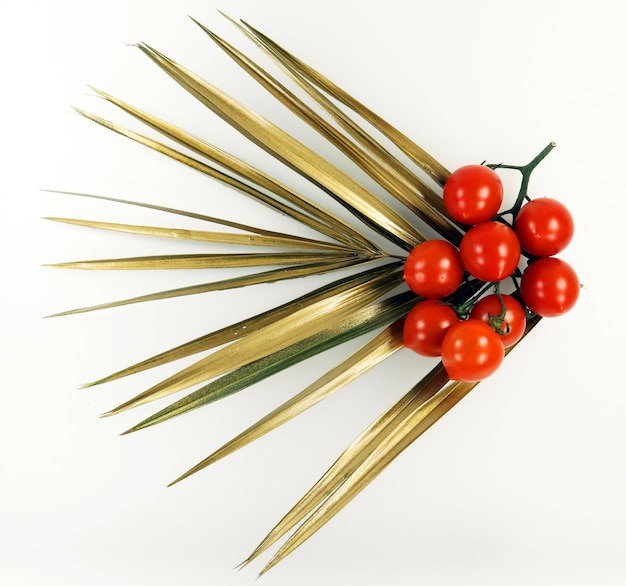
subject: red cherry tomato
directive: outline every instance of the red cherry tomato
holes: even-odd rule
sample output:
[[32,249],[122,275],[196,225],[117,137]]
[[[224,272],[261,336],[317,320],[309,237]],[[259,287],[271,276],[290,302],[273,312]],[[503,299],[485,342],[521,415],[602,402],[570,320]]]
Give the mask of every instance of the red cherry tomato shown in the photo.
[[454,309],[439,300],[431,299],[417,303],[407,315],[404,324],[404,346],[423,356],[435,357],[441,355],[441,347],[444,336],[452,326],[460,321]]
[[520,303],[514,298],[506,294],[502,294],[502,299],[504,303],[505,307],[504,323],[498,326],[498,321],[502,314],[502,308],[500,300],[496,294],[492,294],[481,299],[475,304],[470,313],[470,318],[483,321],[495,329],[496,333],[500,334],[500,338],[505,348],[510,347],[520,340],[525,330],[526,324],[526,319],[524,309]]
[[408,285],[416,294],[425,298],[438,299],[445,297],[453,293],[459,287],[464,275],[464,270],[458,250],[445,240],[427,240],[415,247],[407,257],[404,269],[404,278]]
[[537,260],[529,265],[523,273],[520,285],[521,294],[524,302],[532,312],[544,317],[553,317],[562,315],[571,309],[577,301],[580,289],[578,277],[572,267],[563,260],[552,257],[545,257]]
[[492,282],[499,281],[511,275],[519,263],[521,252],[519,240],[513,230],[504,224],[494,221],[490,221],[474,226],[463,236],[460,246],[460,253],[462,262],[466,270],[473,276],[481,281]]
[[499,210],[503,197],[503,187],[500,179],[496,172],[489,168],[481,165],[468,165],[458,169],[451,174],[444,186],[443,194],[444,204],[451,217],[458,222],[464,224],[478,224],[491,219]]
[[560,252],[568,245],[574,235],[574,226],[573,219],[568,209],[559,201],[549,198],[539,198],[533,200],[521,207],[514,224],[514,228],[523,249],[531,255],[540,256],[551,256]]
[[444,339],[442,345],[442,362],[448,374],[451,379],[469,382],[477,382],[493,374],[503,361],[505,351],[500,336],[492,328],[482,321],[473,319],[468,319],[451,327]]

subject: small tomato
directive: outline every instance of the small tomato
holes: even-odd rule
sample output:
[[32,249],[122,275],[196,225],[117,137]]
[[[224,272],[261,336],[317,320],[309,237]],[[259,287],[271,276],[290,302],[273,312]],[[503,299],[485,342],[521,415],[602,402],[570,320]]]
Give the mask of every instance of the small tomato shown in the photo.
[[490,282],[497,282],[511,275],[517,267],[521,254],[521,249],[519,241],[513,230],[503,223],[492,221],[473,226],[463,237],[460,246],[460,254],[463,265],[470,274],[481,281]]
[[558,254],[570,243],[574,233],[574,222],[569,210],[559,201],[549,198],[537,198],[522,206],[515,220],[514,229],[520,241],[522,248],[531,255],[543,257]]
[[503,361],[505,353],[501,338],[492,328],[482,321],[473,319],[468,319],[451,327],[444,339],[442,345],[442,361],[450,379],[468,382],[476,382],[482,380],[494,373]]
[[520,289],[523,300],[530,310],[543,317],[555,317],[564,314],[574,306],[579,296],[580,286],[578,278],[573,268],[563,260],[553,257],[543,257],[531,263],[524,272],[520,284]]
[[425,241],[414,248],[407,257],[404,269],[404,278],[410,288],[418,295],[425,298],[438,299],[445,297],[453,293],[459,287],[464,275],[464,271],[459,252],[453,245],[446,241],[435,239]]
[[417,303],[408,314],[404,323],[404,346],[423,356],[435,357],[441,355],[441,347],[444,336],[452,326],[460,321],[454,309],[439,300],[429,299]]
[[443,191],[444,204],[451,217],[458,222],[464,224],[478,224],[491,219],[498,211],[503,199],[503,186],[497,173],[488,167],[480,165],[466,165],[453,172],[445,183]]
[[[500,327],[494,328],[502,315],[502,306],[499,297],[495,294],[491,294],[481,299],[475,304],[470,313],[470,318],[480,320],[490,325],[500,334],[503,345],[507,348],[513,345],[520,340],[525,330],[526,324],[526,319],[524,309],[520,303],[514,298],[506,294],[502,294],[502,298],[505,308],[504,320]],[[503,325],[506,333],[497,330],[502,330]]]

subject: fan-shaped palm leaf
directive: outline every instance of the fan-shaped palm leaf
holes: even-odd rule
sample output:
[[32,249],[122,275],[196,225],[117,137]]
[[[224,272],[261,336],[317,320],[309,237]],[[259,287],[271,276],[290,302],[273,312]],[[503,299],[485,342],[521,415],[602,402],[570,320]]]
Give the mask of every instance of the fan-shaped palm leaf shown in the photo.
[[[314,238],[277,232],[183,210],[105,196],[74,194],[196,219],[237,230],[228,232],[126,224],[56,217],[49,220],[96,229],[209,244],[264,247],[271,251],[253,252],[178,254],[67,262],[51,266],[78,269],[160,269],[276,266],[271,270],[60,312],[58,316],[154,300],[273,282],[350,268],[352,273],[295,300],[160,353],[89,384],[95,386],[202,352],[213,352],[106,413],[112,415],[200,384],[195,390],[126,431],[133,432],[195,409],[238,391],[325,350],[378,329],[383,330],[323,376],[179,477],[175,483],[242,447],[304,411],[403,348],[402,319],[418,299],[413,293],[396,291],[402,284],[402,258],[392,250],[409,251],[425,239],[420,223],[457,245],[464,231],[448,217],[439,193],[449,174],[446,168],[386,121],[247,23],[233,23],[285,71],[289,79],[315,103],[310,105],[253,60],[202,25],[196,23],[220,48],[272,95],[370,176],[404,213],[282,129],[145,43],[137,47],[184,89],[246,137],[346,208],[355,220],[349,223],[258,169],[206,141],[102,91],[94,90],[102,97],[162,136],[164,143],[79,109],[81,115],[228,185],[319,234]],[[354,441],[320,480],[267,536],[245,563],[250,562],[296,528],[264,571],[276,564],[327,522],[409,445],[472,389],[475,383],[450,382],[440,363]],[[467,281],[454,299],[463,302],[473,296],[481,284]],[[364,120],[384,137],[376,140],[357,120]],[[410,164],[391,154],[394,149],[407,156]],[[166,143],[175,142],[183,151]]]

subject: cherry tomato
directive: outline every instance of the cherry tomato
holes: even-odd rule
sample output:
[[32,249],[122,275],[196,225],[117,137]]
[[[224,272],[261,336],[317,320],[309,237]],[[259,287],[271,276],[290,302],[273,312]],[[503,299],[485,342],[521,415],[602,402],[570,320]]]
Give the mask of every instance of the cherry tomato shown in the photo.
[[444,336],[452,326],[460,321],[454,309],[439,300],[430,299],[417,303],[407,315],[404,324],[404,346],[421,355],[433,357],[441,355],[441,347]]
[[425,298],[438,299],[445,297],[453,293],[459,287],[464,275],[464,270],[458,250],[451,244],[446,241],[434,239],[426,241],[418,245],[411,251],[406,260],[404,270],[404,278],[409,286],[416,294]]
[[463,237],[460,246],[460,253],[462,262],[466,270],[473,276],[481,281],[492,282],[499,281],[511,275],[519,263],[521,252],[519,240],[513,230],[504,224],[494,221],[479,224],[470,229]]
[[491,219],[499,210],[503,197],[503,187],[500,179],[496,172],[489,168],[481,165],[468,165],[458,169],[451,174],[444,186],[443,194],[444,204],[451,217],[458,222],[464,224],[478,224]]
[[502,362],[505,354],[504,346],[499,335],[489,326],[481,320],[469,319],[451,327],[444,339],[442,345],[442,362],[449,376],[453,380],[472,382],[480,381],[495,372]]
[[475,304],[470,313],[470,318],[483,321],[495,329],[496,333],[500,334],[500,338],[505,348],[510,347],[520,340],[525,330],[526,324],[526,319],[524,309],[520,303],[514,298],[506,294],[502,294],[502,299],[504,303],[505,307],[504,323],[499,324],[499,319],[502,314],[502,308],[500,300],[496,294],[492,294],[481,299]]
[[580,289],[578,277],[572,267],[563,260],[552,257],[543,257],[530,264],[523,273],[520,285],[521,294],[524,302],[532,312],[544,317],[553,317],[562,315],[571,309],[577,301]]
[[523,249],[533,256],[551,256],[560,252],[567,246],[573,237],[574,229],[573,219],[568,209],[559,201],[549,198],[539,198],[533,200],[521,207],[514,224],[514,228]]

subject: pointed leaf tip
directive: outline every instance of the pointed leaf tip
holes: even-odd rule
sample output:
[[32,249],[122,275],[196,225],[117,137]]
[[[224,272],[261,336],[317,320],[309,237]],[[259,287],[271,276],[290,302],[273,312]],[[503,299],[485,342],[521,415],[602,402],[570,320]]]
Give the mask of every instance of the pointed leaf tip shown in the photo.
[[223,11],[219,9],[217,9],[217,12],[223,17],[232,23],[238,26],[239,26],[235,19],[234,19],[228,15]]
[[282,559],[277,557],[279,556],[274,556],[263,568],[259,573],[257,576],[257,579],[261,577],[274,567],[274,566]]
[[186,476],[182,476],[174,480],[167,484],[167,488],[169,488],[177,484],[182,481],[185,477]]

